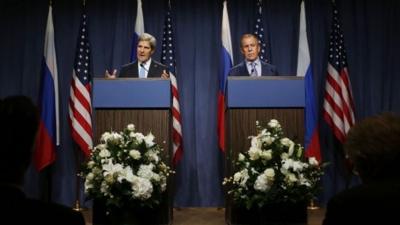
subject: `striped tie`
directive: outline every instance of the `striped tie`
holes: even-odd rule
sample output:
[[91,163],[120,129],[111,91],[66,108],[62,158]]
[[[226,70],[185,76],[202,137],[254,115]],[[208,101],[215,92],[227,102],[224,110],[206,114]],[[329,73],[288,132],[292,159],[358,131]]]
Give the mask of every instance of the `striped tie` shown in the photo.
[[251,62],[250,66],[251,64],[251,76],[258,76],[257,70],[256,67],[257,63],[255,62]]

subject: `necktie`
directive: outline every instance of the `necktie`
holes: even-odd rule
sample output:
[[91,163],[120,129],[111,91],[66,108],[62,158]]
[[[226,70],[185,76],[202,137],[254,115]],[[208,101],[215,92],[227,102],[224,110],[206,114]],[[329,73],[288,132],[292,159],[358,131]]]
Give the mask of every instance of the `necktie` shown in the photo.
[[250,66],[251,64],[251,76],[258,76],[257,70],[256,67],[257,64],[255,62],[251,62]]
[[139,67],[139,78],[145,78],[145,69],[143,64],[142,63]]

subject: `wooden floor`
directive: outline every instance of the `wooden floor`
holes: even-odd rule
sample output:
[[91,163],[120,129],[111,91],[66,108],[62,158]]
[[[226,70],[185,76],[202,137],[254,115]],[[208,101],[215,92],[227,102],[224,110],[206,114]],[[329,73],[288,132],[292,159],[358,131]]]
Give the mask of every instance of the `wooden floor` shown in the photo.
[[[225,210],[222,208],[180,208],[178,209],[174,209],[173,214],[173,221],[172,225],[225,225]],[[321,225],[324,216],[325,209],[318,209],[314,210],[308,210],[308,225]],[[91,212],[90,210],[83,212],[87,225],[92,225]]]

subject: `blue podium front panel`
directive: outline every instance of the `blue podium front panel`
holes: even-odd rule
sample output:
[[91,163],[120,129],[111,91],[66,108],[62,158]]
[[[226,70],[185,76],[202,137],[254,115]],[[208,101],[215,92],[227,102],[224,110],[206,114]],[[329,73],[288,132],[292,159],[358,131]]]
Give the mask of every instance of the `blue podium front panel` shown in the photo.
[[170,108],[171,101],[170,79],[152,78],[143,79],[135,78],[126,78],[110,79],[96,78],[93,83],[93,108]]
[[305,106],[305,99],[304,80],[302,77],[290,76],[265,76],[261,77],[229,77],[227,83],[227,104],[228,108],[295,108],[301,108]]

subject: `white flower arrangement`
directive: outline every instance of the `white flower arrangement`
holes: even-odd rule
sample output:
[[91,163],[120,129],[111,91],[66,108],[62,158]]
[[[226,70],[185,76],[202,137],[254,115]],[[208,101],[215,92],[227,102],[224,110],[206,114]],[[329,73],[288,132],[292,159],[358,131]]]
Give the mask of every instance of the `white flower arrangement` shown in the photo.
[[239,153],[238,158],[233,176],[225,178],[223,184],[227,186],[228,192],[236,203],[249,209],[255,206],[261,207],[269,203],[283,203],[287,202],[296,203],[302,202],[306,203],[313,198],[319,189],[319,182],[322,175],[325,164],[320,165],[314,157],[306,158],[304,154],[304,148],[299,144],[297,144],[288,138],[283,136],[283,131],[281,125],[276,119],[271,119],[264,128],[257,120],[256,124],[258,132],[257,136],[251,136],[251,146],[247,152]]
[[132,205],[153,207],[160,204],[162,193],[166,191],[167,185],[167,178],[173,172],[161,159],[161,147],[154,142],[154,136],[150,133],[145,136],[141,132],[136,132],[134,124],[129,124],[122,132],[106,132],[102,134],[99,144],[93,149],[89,160],[84,166],[82,174],[85,179],[85,192],[89,198],[100,200],[108,207],[121,208]]

